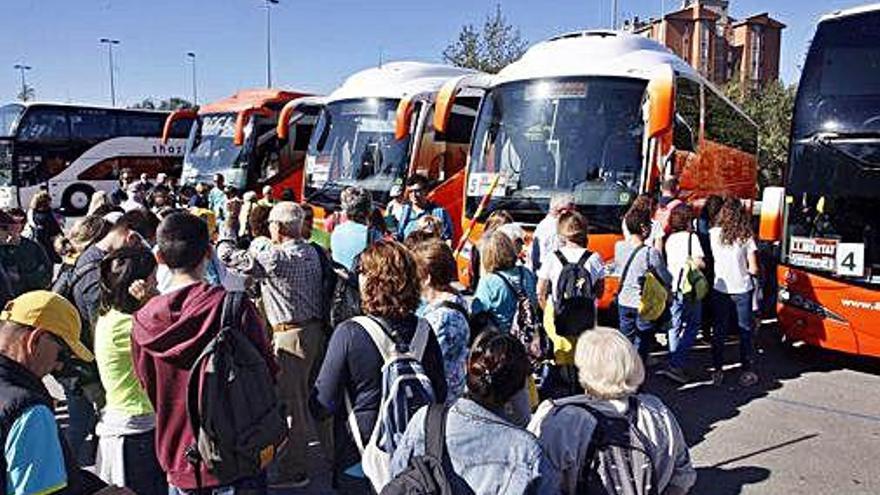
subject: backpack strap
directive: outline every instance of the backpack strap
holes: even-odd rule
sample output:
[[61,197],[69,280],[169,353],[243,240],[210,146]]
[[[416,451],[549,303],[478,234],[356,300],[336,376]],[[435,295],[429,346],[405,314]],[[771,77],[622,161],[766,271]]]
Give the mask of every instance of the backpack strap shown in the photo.
[[647,247],[644,243],[642,245],[635,249],[633,251],[630,255],[625,265],[621,276],[619,285],[622,287],[624,285],[627,278],[629,268],[630,268],[631,264],[636,256],[642,249]]
[[[377,319],[369,316],[359,316],[352,319],[366,330],[383,359],[386,364],[397,351],[397,344],[392,338],[390,334],[391,332],[385,328],[384,324]],[[414,334],[409,344],[409,351],[415,359],[421,361],[425,349],[427,344],[429,329],[429,324],[424,320],[419,317]]]
[[466,308],[462,305],[454,301],[444,300],[439,303],[438,307],[442,307],[461,313],[466,320],[469,319],[469,313]]
[[[518,284],[511,280],[506,276],[499,272],[493,273],[500,278],[514,295],[517,300],[525,299],[528,297],[523,289]],[[524,278],[521,266],[519,272],[521,281]]]
[[555,252],[554,250],[554,254],[560,262],[562,267],[564,267],[569,264],[568,260],[566,258],[561,252],[560,250],[556,250]]
[[446,450],[446,422],[448,410],[444,404],[433,403],[428,406],[425,422],[425,453],[429,456],[442,461]]
[[367,333],[370,337],[385,363],[389,361],[395,348],[395,343],[376,319],[368,316],[358,316],[353,318],[353,321],[359,324]]

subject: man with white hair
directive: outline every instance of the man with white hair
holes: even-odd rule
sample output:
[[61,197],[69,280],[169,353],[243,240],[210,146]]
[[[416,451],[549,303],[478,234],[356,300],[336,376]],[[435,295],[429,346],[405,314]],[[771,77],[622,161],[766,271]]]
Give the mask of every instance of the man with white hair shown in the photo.
[[544,261],[544,256],[551,255],[561,247],[557,232],[558,224],[558,220],[562,213],[575,209],[575,200],[573,195],[566,193],[559,193],[552,196],[550,200],[548,213],[537,225],[534,231],[531,246],[531,253],[528,260],[531,269],[536,273]]
[[290,445],[277,461],[276,472],[270,475],[269,485],[278,488],[300,488],[309,484],[306,456],[310,417],[308,410],[311,369],[320,355],[323,344],[322,318],[322,267],[318,251],[302,238],[303,210],[297,203],[282,201],[273,206],[268,218],[272,248],[255,253],[236,249],[233,241],[227,238],[221,239],[217,246],[219,259],[230,268],[251,276],[261,282],[261,292],[267,318],[272,328],[276,359],[280,369],[278,377],[279,397],[291,418]]
[[[641,493],[639,483],[646,480],[654,483],[654,493],[681,495],[687,493],[697,479],[683,434],[671,410],[653,395],[637,392],[645,378],[644,364],[634,346],[617,329],[598,328],[585,332],[579,337],[574,358],[580,384],[587,393],[558,400],[546,401],[539,406],[528,427],[537,437],[544,452],[559,475],[560,485],[554,493],[570,494],[583,493],[586,487],[615,485],[628,493]],[[644,448],[652,472],[640,480],[624,476],[614,479],[608,478],[601,462],[610,445],[630,452],[633,456],[624,456],[630,463],[630,472],[641,473],[640,454],[635,448]],[[627,432],[626,439],[613,437],[616,431]],[[601,468],[592,472],[583,472],[591,469],[597,459]],[[619,465],[618,472],[626,472]]]

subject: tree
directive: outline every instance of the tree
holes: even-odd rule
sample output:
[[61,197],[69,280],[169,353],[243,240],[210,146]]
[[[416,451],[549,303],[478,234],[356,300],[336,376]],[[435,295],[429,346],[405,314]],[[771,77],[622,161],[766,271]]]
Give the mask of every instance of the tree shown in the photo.
[[756,89],[745,87],[738,82],[729,84],[725,87],[726,95],[757,123],[759,134],[759,148],[758,152],[759,170],[759,183],[761,187],[781,185],[783,171],[786,165],[788,157],[790,130],[796,91],[796,85],[785,85],[779,81],[774,81]]
[[173,97],[157,102],[152,98],[146,98],[140,102],[130,106],[130,108],[139,109],[171,110],[185,109],[195,107],[192,103],[184,99],[176,97]]
[[22,101],[25,102],[35,99],[35,91],[33,86],[25,84],[21,91],[17,94],[17,98]]
[[504,67],[517,59],[526,51],[527,41],[521,38],[519,29],[507,22],[502,13],[500,5],[496,5],[495,13],[486,16],[481,31],[471,24],[464,25],[458,35],[457,40],[449,44],[443,51],[442,56],[444,61],[460,67],[470,68],[490,73],[496,73]]

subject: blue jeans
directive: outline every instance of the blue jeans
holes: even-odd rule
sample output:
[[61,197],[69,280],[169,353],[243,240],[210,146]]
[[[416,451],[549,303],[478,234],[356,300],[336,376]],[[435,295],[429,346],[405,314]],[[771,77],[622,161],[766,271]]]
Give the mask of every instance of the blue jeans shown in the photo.
[[735,321],[739,332],[739,338],[740,360],[743,370],[750,370],[753,363],[753,353],[752,340],[754,320],[752,309],[752,289],[745,293],[735,294],[728,294],[713,290],[712,294],[713,310],[715,314],[715,324],[712,341],[712,350],[713,364],[716,370],[720,370],[723,364],[723,355],[725,340],[730,324]]
[[701,326],[702,308],[702,301],[689,300],[679,293],[675,293],[673,297],[671,308],[671,326],[668,331],[669,357],[669,366],[675,368],[683,368],[689,351],[695,340]]
[[638,350],[641,357],[646,360],[649,349],[649,338],[653,338],[655,331],[655,322],[643,320],[638,313],[638,308],[618,306],[619,320],[619,329],[622,334],[629,339]]
[[125,474],[125,485],[139,495],[162,495],[168,492],[168,487],[165,474],[159,464],[157,459],[155,445],[155,430],[145,433],[123,436],[123,454]]
[[86,438],[94,432],[97,421],[97,415],[95,406],[85,395],[80,388],[70,385],[66,379],[61,383],[64,390],[68,413],[68,426],[65,430],[65,437],[73,455],[81,466],[91,465],[94,461],[94,452],[85,451],[84,447]]

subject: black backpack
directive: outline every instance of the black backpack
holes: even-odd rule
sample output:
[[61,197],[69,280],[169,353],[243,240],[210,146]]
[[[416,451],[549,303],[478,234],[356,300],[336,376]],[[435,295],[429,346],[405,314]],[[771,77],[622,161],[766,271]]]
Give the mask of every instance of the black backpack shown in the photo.
[[197,485],[201,492],[201,463],[205,464],[209,472],[217,478],[222,486],[242,478],[256,476],[266,467],[286,441],[288,428],[281,404],[277,398],[274,381],[265,358],[241,329],[244,292],[228,292],[224,298],[221,316],[221,329],[200,354],[192,366],[187,391],[187,414],[196,442],[185,450],[186,459],[195,467]]
[[[74,288],[83,278],[91,272],[100,268],[100,260],[95,260],[81,264],[80,266],[72,265],[62,266],[60,271],[52,286],[51,291],[60,295],[72,303],[74,303]],[[99,280],[93,284],[97,285]],[[85,288],[83,292],[88,291]]]
[[639,401],[635,396],[630,396],[627,413],[623,414],[607,407],[600,407],[596,404],[584,403],[582,398],[557,404],[562,405],[579,407],[587,411],[597,422],[589,443],[584,465],[581,466],[576,493],[587,495],[656,495],[658,491],[655,468],[650,452],[650,440],[637,428]]
[[445,442],[446,438],[445,432],[448,409],[442,404],[432,404],[428,406],[425,422],[425,453],[421,456],[415,456],[410,459],[407,468],[390,481],[381,491],[381,495],[462,495],[474,493],[464,481],[454,473],[448,455]]
[[322,321],[326,323],[330,322],[330,317],[333,305],[333,299],[338,279],[338,276],[333,262],[323,247],[310,241],[309,244],[315,251],[320,262],[322,278],[322,288],[321,292],[322,296],[321,306],[322,314]]
[[[342,265],[336,262],[332,262],[332,267],[335,274],[335,281],[330,302],[329,315],[330,326],[335,329],[341,323],[353,317],[362,315],[358,276],[356,270],[349,270]],[[354,264],[355,268],[357,266],[360,258],[356,258]]]
[[587,249],[576,263],[570,263],[559,250],[554,253],[562,265],[561,271],[554,292],[554,322],[557,335],[564,337],[575,337],[586,330],[594,328],[595,324],[595,294],[593,288],[593,281],[587,263],[593,253]]
[[[539,310],[526,293],[519,285],[500,273],[496,273],[504,282],[517,300],[516,310],[510,330],[511,334],[519,340],[525,347],[528,355],[533,366],[552,355],[552,348],[545,331]],[[524,270],[519,266],[520,281],[524,280]]]

